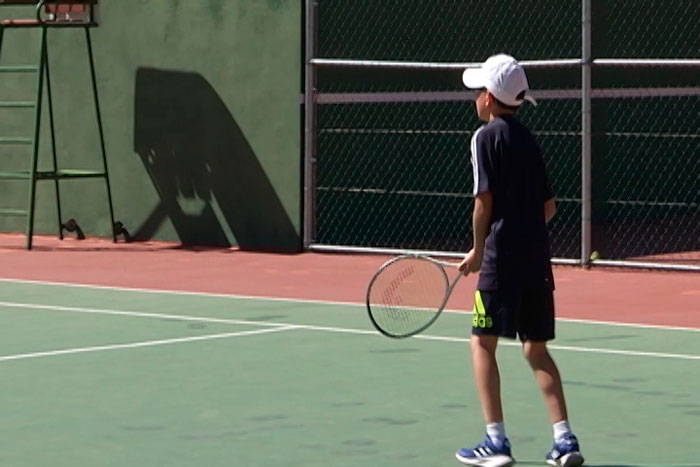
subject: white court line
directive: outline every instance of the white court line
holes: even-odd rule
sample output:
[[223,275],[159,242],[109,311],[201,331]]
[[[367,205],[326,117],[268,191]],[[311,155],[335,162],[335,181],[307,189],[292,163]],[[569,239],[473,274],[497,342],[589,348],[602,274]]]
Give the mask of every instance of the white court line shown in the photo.
[[[6,302],[0,302],[0,307],[11,308],[36,309],[52,311],[69,312],[149,318],[221,323],[262,326],[273,328],[266,331],[272,332],[285,330],[298,329],[360,335],[380,335],[377,331],[357,329],[287,323],[279,323],[263,321],[253,321],[191,316],[116,310],[86,308]],[[550,345],[549,349],[566,351],[635,356],[689,360],[700,360],[700,355],[680,354],[596,348]],[[417,335],[412,338],[422,340],[461,343],[469,343],[469,338],[461,338],[427,335]],[[501,341],[501,345],[512,347],[521,347],[518,342]],[[233,335],[243,335],[243,333],[232,333],[228,334],[221,334],[222,337]],[[266,330],[258,330],[249,333],[260,333]],[[186,339],[197,340],[196,338],[185,338]],[[0,361],[4,360],[0,356]]]
[[[364,303],[291,298],[214,293],[157,289],[147,289],[111,286],[32,280],[5,278],[0,278],[0,283],[5,282],[38,285],[94,289],[99,290],[120,291],[150,294],[158,294],[188,296],[216,298],[257,300],[292,303],[305,303],[336,306],[365,307]],[[564,318],[556,318],[557,321],[582,324],[610,326],[677,331],[695,332],[700,333],[700,328],[683,327],[620,322]],[[444,313],[472,314],[470,310],[457,310],[445,309]]]
[[[687,360],[700,360],[700,355],[678,354],[638,351],[633,351],[610,349],[564,346],[548,344],[548,348],[554,350],[578,352],[595,353],[617,355],[637,356],[648,357],[676,359]],[[422,335],[415,337],[430,340],[469,342],[469,338],[447,338],[435,336]],[[521,347],[521,344],[517,342],[505,341],[501,340],[498,345],[513,347]]]
[[29,353],[0,356],[0,362],[41,357],[64,355],[102,351],[117,350],[135,348],[149,347],[187,342],[205,341],[226,338],[254,335],[284,331],[294,329],[294,326],[283,326],[281,327],[247,331],[226,333],[177,338],[146,341],[130,343],[95,346]]

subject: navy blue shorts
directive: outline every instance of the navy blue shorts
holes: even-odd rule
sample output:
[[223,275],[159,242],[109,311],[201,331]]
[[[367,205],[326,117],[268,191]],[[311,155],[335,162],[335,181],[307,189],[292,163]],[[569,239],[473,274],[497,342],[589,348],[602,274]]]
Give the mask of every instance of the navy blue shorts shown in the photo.
[[472,335],[491,335],[513,339],[517,337],[522,341],[547,341],[555,338],[555,325],[553,291],[547,288],[514,291],[476,291],[472,327]]

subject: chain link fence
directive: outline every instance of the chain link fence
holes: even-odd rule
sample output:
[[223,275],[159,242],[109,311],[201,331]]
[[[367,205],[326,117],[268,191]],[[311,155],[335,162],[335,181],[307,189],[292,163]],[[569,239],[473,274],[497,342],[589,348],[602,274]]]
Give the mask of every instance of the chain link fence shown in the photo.
[[[588,263],[588,254],[595,251],[597,263],[671,265],[700,269],[700,79],[700,23],[693,20],[700,11],[696,3],[673,0],[662,9],[632,8],[632,0],[595,3],[591,20],[593,57],[660,59],[686,59],[683,63],[676,61],[616,62],[596,58],[591,64],[582,62],[582,1],[545,2],[541,0],[488,2],[437,0],[356,0],[309,0],[307,11],[306,170],[305,242],[310,249],[421,250],[448,254],[464,252],[471,244],[472,174],[468,142],[478,126],[471,95],[461,87],[462,69],[495,53],[508,52],[522,61],[540,106],[523,106],[518,117],[530,128],[540,144],[558,200],[558,213],[551,225],[552,251],[560,263]],[[583,129],[581,66],[592,65],[591,128]],[[582,153],[584,132],[591,139],[589,200],[583,194]],[[590,226],[582,221],[582,206],[590,202]]]
[[[655,88],[648,85],[640,88],[610,88],[597,91],[592,111],[594,126],[592,153],[593,218],[593,246],[602,258],[700,265],[700,94],[700,88],[684,87],[669,87]],[[683,78],[683,70],[674,72],[677,83]],[[623,91],[631,95],[625,98],[616,97]]]
[[516,57],[551,59],[580,56],[581,46],[580,2],[576,0],[560,0],[548,3],[542,0],[492,0],[488,2],[468,0],[317,0],[317,57],[350,59],[446,62],[461,62],[483,57],[506,50]]

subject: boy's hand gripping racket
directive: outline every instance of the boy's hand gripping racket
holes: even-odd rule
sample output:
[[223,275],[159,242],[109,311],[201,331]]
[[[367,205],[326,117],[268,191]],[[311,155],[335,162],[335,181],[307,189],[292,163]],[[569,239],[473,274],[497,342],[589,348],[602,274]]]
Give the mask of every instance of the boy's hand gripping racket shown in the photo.
[[463,274],[459,271],[450,284],[444,268],[449,267],[457,268],[458,264],[439,261],[423,256],[405,255],[394,258],[382,265],[372,278],[368,286],[366,304],[370,319],[375,328],[383,334],[392,338],[405,338],[422,332],[435,322],[445,307],[451,293]]

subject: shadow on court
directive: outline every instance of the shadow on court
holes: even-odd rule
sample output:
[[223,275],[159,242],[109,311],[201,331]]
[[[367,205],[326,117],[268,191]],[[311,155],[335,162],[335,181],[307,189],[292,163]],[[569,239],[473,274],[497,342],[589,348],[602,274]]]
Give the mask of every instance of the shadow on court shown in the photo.
[[182,243],[218,246],[238,245],[242,250],[300,252],[300,238],[249,142],[229,109],[208,81],[199,73],[141,68],[136,73],[134,144],[161,200],[145,221],[132,232],[134,239],[142,241],[151,239],[166,220],[170,220]]

